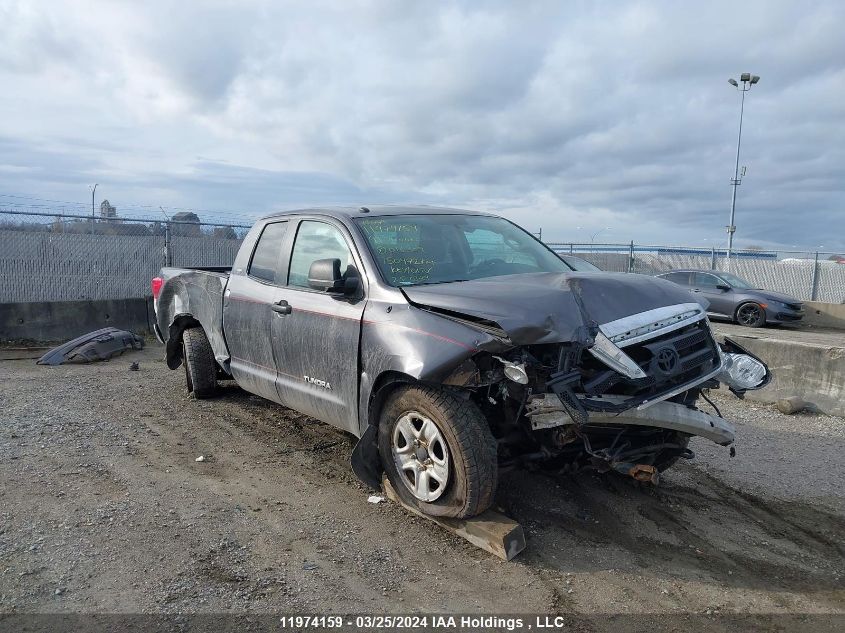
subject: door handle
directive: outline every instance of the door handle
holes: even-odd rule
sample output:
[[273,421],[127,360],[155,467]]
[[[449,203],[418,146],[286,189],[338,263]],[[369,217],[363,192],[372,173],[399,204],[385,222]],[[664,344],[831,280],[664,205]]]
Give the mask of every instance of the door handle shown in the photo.
[[693,289],[692,292],[699,293],[702,291],[699,289]]
[[271,309],[276,313],[284,315],[288,315],[292,313],[292,308],[285,299],[271,305]]

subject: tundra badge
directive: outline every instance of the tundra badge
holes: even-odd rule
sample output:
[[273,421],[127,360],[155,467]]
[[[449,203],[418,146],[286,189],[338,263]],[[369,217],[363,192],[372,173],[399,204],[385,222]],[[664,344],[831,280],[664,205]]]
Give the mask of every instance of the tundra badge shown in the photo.
[[328,390],[331,390],[332,388],[329,382],[311,377],[307,375],[302,376],[306,382],[310,383]]

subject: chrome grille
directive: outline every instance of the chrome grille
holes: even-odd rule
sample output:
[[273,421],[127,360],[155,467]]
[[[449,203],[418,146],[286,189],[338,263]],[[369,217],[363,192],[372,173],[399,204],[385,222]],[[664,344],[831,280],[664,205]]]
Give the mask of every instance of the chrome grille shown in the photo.
[[670,391],[710,374],[718,366],[719,358],[715,340],[706,321],[702,320],[680,329],[625,348],[625,353],[632,357],[653,381],[649,386],[642,385],[635,393],[652,399],[662,393]]

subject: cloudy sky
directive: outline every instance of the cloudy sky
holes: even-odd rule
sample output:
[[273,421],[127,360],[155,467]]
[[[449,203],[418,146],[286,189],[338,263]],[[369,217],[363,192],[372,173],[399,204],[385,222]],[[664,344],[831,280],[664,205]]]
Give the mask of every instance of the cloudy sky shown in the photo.
[[418,202],[497,210],[550,240],[574,240],[623,241],[701,245],[724,244],[741,96],[726,80],[746,70],[763,77],[747,96],[741,163],[748,167],[737,201],[738,244],[845,250],[845,2],[415,2],[398,0],[277,2],[64,2],[0,0],[0,209],[63,200],[89,206],[91,183],[125,215],[159,207],[203,209],[202,219],[253,218],[272,210],[308,205]]

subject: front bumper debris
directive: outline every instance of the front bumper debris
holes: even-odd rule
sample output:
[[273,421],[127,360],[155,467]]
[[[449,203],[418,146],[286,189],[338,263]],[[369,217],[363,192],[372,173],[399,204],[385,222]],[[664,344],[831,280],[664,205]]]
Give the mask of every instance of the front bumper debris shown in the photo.
[[40,365],[60,365],[66,362],[74,361],[79,362],[89,362],[107,360],[128,350],[141,350],[144,346],[144,339],[130,332],[112,327],[108,327],[85,334],[50,350],[36,361]]
[[[619,413],[590,411],[588,425],[607,425],[611,426],[628,425],[663,428],[708,439],[720,445],[726,446],[734,442],[735,434],[735,427],[725,419],[676,403],[662,401],[654,404],[647,409],[630,409]],[[553,394],[532,395],[526,406],[526,415],[529,419],[534,430],[575,424],[573,420],[563,409],[557,397]],[[605,399],[611,402],[619,397],[604,396]]]

